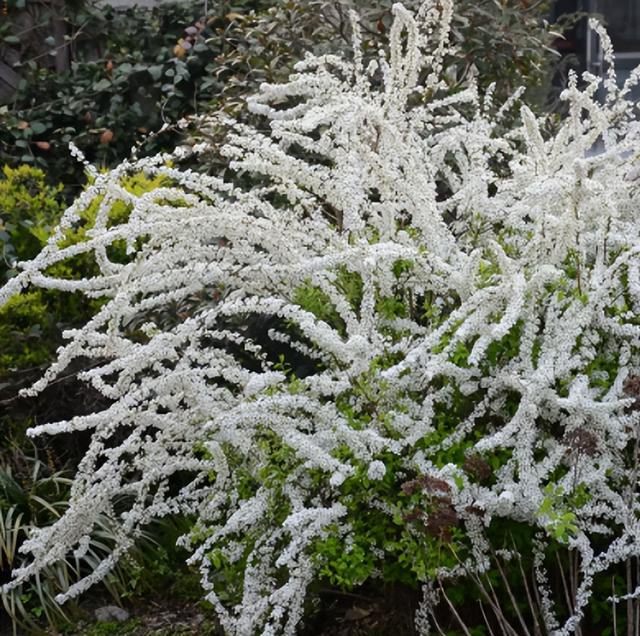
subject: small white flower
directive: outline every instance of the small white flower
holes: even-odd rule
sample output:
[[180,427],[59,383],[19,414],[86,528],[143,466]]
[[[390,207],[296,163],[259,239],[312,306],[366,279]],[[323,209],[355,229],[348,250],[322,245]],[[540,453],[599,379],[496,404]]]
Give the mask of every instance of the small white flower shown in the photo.
[[346,476],[343,472],[337,471],[332,474],[329,481],[330,485],[336,487],[340,486],[345,480]]
[[376,460],[371,462],[368,468],[367,475],[369,479],[374,480],[379,480],[383,479],[386,473],[386,466],[382,461]]

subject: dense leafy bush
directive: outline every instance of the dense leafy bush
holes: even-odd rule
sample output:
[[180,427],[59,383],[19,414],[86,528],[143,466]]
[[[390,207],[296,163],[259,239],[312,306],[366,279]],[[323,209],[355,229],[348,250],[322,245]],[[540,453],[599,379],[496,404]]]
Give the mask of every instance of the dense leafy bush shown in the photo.
[[[142,144],[141,151],[153,152],[176,143],[170,130],[159,138],[148,133],[156,132],[165,124],[175,124],[180,118],[219,96],[225,80],[220,58],[230,44],[225,34],[237,18],[233,14],[212,16],[208,25],[198,20],[200,16],[184,3],[162,5],[153,9],[115,9],[106,4],[88,3],[66,4],[67,18],[73,31],[70,35],[75,55],[68,73],[60,73],[39,63],[40,59],[24,59],[18,67],[22,77],[18,92],[11,105],[2,108],[3,129],[0,138],[0,161],[34,164],[47,169],[50,178],[77,186],[84,182],[82,168],[67,152],[68,142],[73,141],[97,164],[110,165],[129,155],[133,147]],[[250,1],[248,7],[261,5]]]
[[[0,263],[0,280],[3,284],[16,273],[15,262],[31,259],[43,248],[50,233],[60,219],[63,209],[60,194],[61,188],[47,185],[44,173],[40,170],[25,166],[13,169],[5,165],[0,183],[0,248],[3,257]],[[42,290],[35,290],[15,298],[6,306],[0,309],[0,382],[7,380],[9,375],[17,369],[36,366],[50,359],[59,338],[53,336],[62,309],[60,305],[47,305],[47,293]],[[69,300],[65,298],[61,301],[65,306]]]
[[[61,343],[61,330],[82,324],[101,303],[86,299],[82,294],[66,295],[54,290],[35,289],[11,299],[0,311],[0,381],[7,382],[15,378],[16,372],[31,369],[50,361],[56,349]],[[0,179],[0,247],[4,256],[0,268],[0,280],[4,283],[17,274],[16,263],[34,258],[45,246],[64,209],[61,196],[62,186],[48,186],[43,170],[24,165],[15,169],[5,165],[3,169],[4,179]],[[59,276],[90,276],[98,271],[93,259],[80,257],[52,268],[50,273]],[[85,239],[86,230],[94,221],[100,203],[97,199],[83,211],[82,218],[73,230],[66,232],[64,240],[68,246]],[[134,175],[123,182],[123,187],[139,195],[158,186],[161,181],[150,181],[142,175]],[[117,205],[109,212],[112,222],[123,220],[127,214],[126,206]],[[118,248],[110,256],[118,257]],[[120,258],[124,258],[124,250],[120,248]]]
[[0,247],[2,251],[2,260],[0,264],[0,279],[4,285],[8,278],[16,273],[14,267],[16,262],[31,259],[42,249],[50,232],[59,220],[63,210],[59,195],[61,188],[49,186],[46,182],[44,171],[25,166],[14,169],[6,165],[1,172],[3,177],[0,181],[0,208],[2,215],[0,230]]
[[[149,9],[114,9],[107,4],[67,3],[65,8],[73,57],[69,72],[61,74],[41,62],[50,56],[25,49],[17,69],[23,77],[12,105],[0,108],[0,161],[13,164],[28,163],[45,169],[51,182],[61,181],[75,190],[84,182],[82,167],[66,152],[71,140],[96,164],[110,167],[129,155],[134,146],[140,154],[151,154],[172,148],[180,136],[176,124],[181,118],[220,108],[242,117],[245,98],[263,82],[282,81],[306,50],[318,53],[344,51],[350,46],[349,3],[326,0],[272,2],[256,0],[234,2],[232,11],[227,3],[210,3],[211,14],[204,19],[186,3],[168,4]],[[499,99],[511,93],[514,88],[525,82],[531,91],[538,90],[541,104],[548,94],[544,72],[554,61],[549,27],[543,24],[544,3],[531,7],[524,1],[461,0],[456,11],[453,31],[456,47],[445,61],[446,72],[455,80],[462,80],[472,67],[480,71],[481,89],[496,81]],[[387,40],[391,19],[390,0],[373,0],[366,5],[364,47],[374,51]],[[10,19],[0,29],[8,43],[13,39]],[[360,3],[352,3],[357,10],[364,10]]]
[[[436,0],[423,3],[415,15],[395,4],[387,55],[368,55],[356,25],[353,59],[331,55],[306,57],[286,84],[265,85],[249,102],[253,113],[270,121],[269,131],[218,120],[211,125],[230,127],[223,154],[244,185],[175,168],[164,155],[121,165],[96,180],[68,209],[49,244],[0,291],[2,303],[29,285],[82,293],[103,303],[87,324],[70,332],[57,360],[27,394],[40,392],[79,357],[95,361],[82,378],[112,402],[101,411],[34,427],[31,435],[91,431],[92,441],[75,477],[69,507],[55,525],[36,531],[24,545],[34,562],[18,569],[7,591],[83,547],[102,514],[118,525],[118,544],[93,572],[58,598],[71,599],[113,569],[151,519],[181,512],[197,519],[183,540],[201,569],[204,591],[230,635],[294,633],[303,617],[308,590],[321,579],[347,589],[373,579],[425,587],[417,622],[424,634],[437,616],[432,586],[454,577],[482,578],[518,556],[534,569],[532,615],[542,633],[576,632],[602,579],[640,558],[637,530],[638,401],[640,368],[639,297],[636,146],[640,127],[625,96],[638,74],[620,91],[612,71],[603,80],[585,74],[583,91],[574,75],[564,95],[571,116],[546,140],[532,111],[522,106],[518,126],[506,133],[502,123],[516,103],[495,104],[490,86],[483,95],[472,75],[462,85],[445,71],[453,6]],[[549,584],[550,558],[571,563],[566,609]],[[91,277],[56,274],[53,269],[81,256],[96,263]],[[122,187],[127,177],[142,172],[159,185],[144,194]],[[198,299],[178,321],[161,319],[166,306]],[[632,616],[637,610],[632,576],[622,598],[614,581],[614,602],[629,600]],[[81,223],[85,239],[70,245],[65,236]],[[593,97],[603,84],[608,98],[600,104]],[[90,224],[82,215],[98,202]],[[114,500],[123,496],[127,505],[115,511]],[[610,63],[608,39],[600,33]],[[114,219],[114,206],[127,211]]]

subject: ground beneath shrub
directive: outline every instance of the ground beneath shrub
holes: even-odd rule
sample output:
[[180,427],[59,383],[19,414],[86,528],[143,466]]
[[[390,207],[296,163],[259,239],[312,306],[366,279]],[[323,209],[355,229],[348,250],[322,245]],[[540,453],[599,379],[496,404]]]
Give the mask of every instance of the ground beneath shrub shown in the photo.
[[[415,610],[415,596],[403,590],[365,591],[361,594],[324,590],[319,593],[315,609],[300,630],[300,636],[401,636],[415,636],[413,625],[413,614]],[[225,636],[215,617],[215,613],[202,602],[163,597],[151,598],[144,597],[131,606],[126,606],[131,618],[124,622],[100,622],[88,620],[77,624],[73,629],[64,632],[65,636]],[[96,608],[84,608],[88,616],[94,616]]]
[[223,632],[218,625],[213,614],[210,610],[203,609],[200,603],[179,601],[174,603],[166,599],[142,599],[132,608],[128,608],[131,617],[123,622],[111,621],[101,622],[88,620],[80,623],[71,631],[64,632],[69,636],[223,636]]
[[414,616],[418,600],[416,593],[412,590],[401,588],[377,589],[372,587],[361,590],[361,593],[351,593],[332,590],[323,590],[319,592],[319,602],[315,614],[308,619],[306,627],[301,631],[301,636],[390,636],[415,636]]

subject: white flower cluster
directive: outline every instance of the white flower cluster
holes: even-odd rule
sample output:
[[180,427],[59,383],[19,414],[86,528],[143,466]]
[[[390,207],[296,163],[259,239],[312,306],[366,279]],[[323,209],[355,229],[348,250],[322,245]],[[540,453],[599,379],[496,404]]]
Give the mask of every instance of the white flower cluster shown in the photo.
[[[627,388],[640,373],[640,223],[638,219],[640,125],[626,96],[638,72],[619,90],[612,72],[603,80],[585,74],[583,89],[574,76],[564,94],[570,114],[551,137],[542,136],[540,121],[524,106],[520,127],[505,134],[500,121],[518,99],[498,108],[470,82],[464,90],[449,94],[442,73],[453,0],[428,0],[415,15],[396,3],[389,55],[364,61],[354,20],[356,49],[353,61],[331,56],[305,58],[285,85],[264,85],[249,107],[270,120],[270,134],[235,125],[222,152],[239,178],[233,183],[173,167],[166,155],[124,164],[96,180],[68,210],[46,248],[0,291],[0,304],[29,285],[82,293],[105,302],[87,325],[69,332],[54,365],[28,393],[40,392],[77,357],[96,361],[82,378],[112,401],[103,411],[30,429],[31,436],[90,430],[93,437],[74,481],[69,509],[57,523],[38,532],[22,547],[34,560],[14,574],[13,586],[82,545],[101,513],[113,516],[121,536],[114,554],[59,600],[75,596],[105,574],[151,519],[180,512],[199,519],[190,537],[184,537],[202,571],[205,590],[230,635],[295,634],[307,588],[315,573],[313,543],[350,529],[341,487],[360,474],[375,485],[392,477],[388,457],[401,467],[396,487],[408,476],[429,475],[449,484],[452,505],[467,529],[479,564],[487,550],[482,530],[499,516],[524,521],[552,537],[556,523],[544,503],[551,485],[568,495],[580,487],[584,501],[573,505],[573,528],[566,540],[578,552],[581,581],[573,615],[555,634],[572,632],[588,602],[594,575],[631,556],[640,556],[637,473],[639,412]],[[500,455],[502,463],[490,480],[475,479],[459,465],[438,463],[438,453],[463,444],[475,456]],[[246,564],[239,603],[228,606],[216,593],[217,561]],[[75,280],[52,277],[50,267],[80,254],[92,255],[100,271],[94,278]],[[99,211],[83,242],[69,245],[63,238],[91,203],[98,201]],[[157,317],[169,303],[185,302],[196,295],[205,298],[180,324],[165,324]],[[122,186],[124,176],[141,171],[168,184],[139,196]],[[272,352],[279,349],[305,360],[307,371],[293,375]],[[109,213],[121,201],[130,211],[125,221],[113,224]],[[113,259],[111,246],[125,241],[129,260]],[[443,432],[437,418],[444,411],[459,418]],[[301,289],[321,300],[317,310],[301,300]],[[130,506],[123,512],[112,507],[124,494]],[[550,605],[545,620],[551,629],[558,622]],[[597,539],[611,534],[602,553]]]

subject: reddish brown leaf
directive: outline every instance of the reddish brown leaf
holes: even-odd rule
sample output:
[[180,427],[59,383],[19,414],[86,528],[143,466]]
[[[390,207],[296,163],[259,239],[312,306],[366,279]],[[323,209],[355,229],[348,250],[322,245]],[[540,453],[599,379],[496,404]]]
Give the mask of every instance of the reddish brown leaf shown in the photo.
[[100,139],[100,143],[105,145],[110,143],[114,137],[114,133],[111,130],[107,129],[101,134]]

